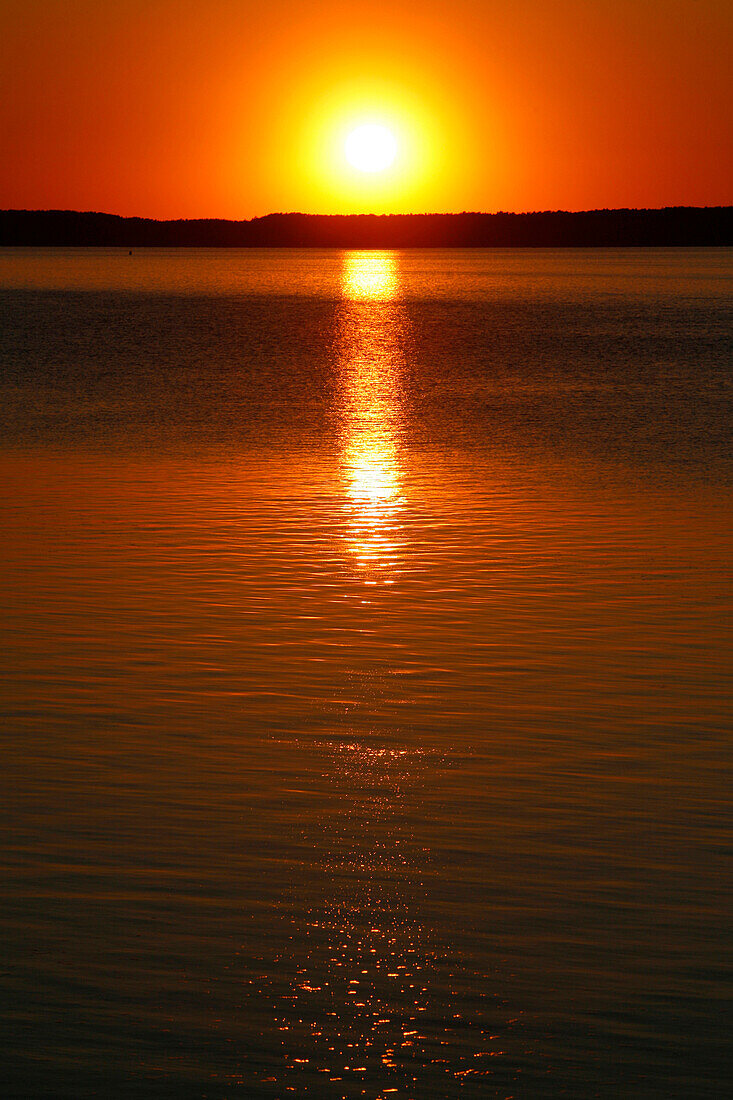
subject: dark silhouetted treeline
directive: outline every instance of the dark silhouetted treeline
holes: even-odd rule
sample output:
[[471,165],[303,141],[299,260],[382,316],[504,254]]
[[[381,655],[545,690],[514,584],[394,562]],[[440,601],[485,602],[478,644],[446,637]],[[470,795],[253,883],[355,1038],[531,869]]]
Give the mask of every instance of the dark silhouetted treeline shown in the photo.
[[560,247],[733,245],[733,207],[672,207],[653,210],[600,210],[585,212],[486,213],[330,216],[298,214],[273,214],[247,221],[212,219],[161,221],[88,212],[58,211],[0,211],[0,245],[8,246],[235,247],[409,248],[417,247]]

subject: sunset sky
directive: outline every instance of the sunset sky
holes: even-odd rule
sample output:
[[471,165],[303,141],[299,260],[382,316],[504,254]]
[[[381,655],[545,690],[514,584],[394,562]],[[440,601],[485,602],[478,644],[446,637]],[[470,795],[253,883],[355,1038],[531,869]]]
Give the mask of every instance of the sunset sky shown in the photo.
[[[5,0],[0,8],[0,208],[78,208],[152,217],[249,217],[288,209],[315,213],[567,209],[628,206],[709,205],[733,203],[731,38],[733,6],[723,0],[441,0],[320,3],[240,0],[114,0]],[[397,152],[389,167],[373,172],[356,169],[343,153],[348,135],[362,125],[381,125],[393,136]]]

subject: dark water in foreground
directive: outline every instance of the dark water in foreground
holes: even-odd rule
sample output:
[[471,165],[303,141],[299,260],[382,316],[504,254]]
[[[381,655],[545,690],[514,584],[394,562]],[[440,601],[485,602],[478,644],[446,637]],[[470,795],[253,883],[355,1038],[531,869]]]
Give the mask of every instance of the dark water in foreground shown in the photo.
[[399,253],[0,251],[3,693],[0,1069],[3,1097],[349,1098],[720,1097],[727,1093],[730,983],[728,760],[731,331],[733,255],[727,250]]

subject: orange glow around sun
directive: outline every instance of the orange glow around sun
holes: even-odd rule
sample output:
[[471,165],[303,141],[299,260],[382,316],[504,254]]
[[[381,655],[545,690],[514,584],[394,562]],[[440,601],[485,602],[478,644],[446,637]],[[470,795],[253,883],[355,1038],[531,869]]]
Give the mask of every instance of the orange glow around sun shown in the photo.
[[162,218],[205,217],[247,218],[283,210],[319,213],[574,209],[603,207],[725,204],[732,201],[733,157],[730,140],[732,79],[726,45],[733,31],[731,5],[663,0],[528,0],[522,6],[508,0],[322,0],[315,6],[296,0],[210,0],[204,5],[182,5],[180,1],[8,0],[1,7],[0,126],[8,155],[0,159],[0,208],[95,210]]
[[441,117],[398,87],[370,87],[366,82],[363,86],[331,89],[330,94],[315,104],[301,131],[300,163],[305,182],[316,196],[315,208],[338,213],[407,211],[420,207],[421,197],[447,173],[441,157]]

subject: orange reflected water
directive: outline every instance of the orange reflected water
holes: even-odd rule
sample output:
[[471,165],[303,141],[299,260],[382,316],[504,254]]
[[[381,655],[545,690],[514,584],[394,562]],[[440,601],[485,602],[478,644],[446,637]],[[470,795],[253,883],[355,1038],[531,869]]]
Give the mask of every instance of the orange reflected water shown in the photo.
[[[8,363],[0,462],[3,737],[3,890],[0,1058],[3,1097],[314,1097],[318,1100],[721,1095],[729,1039],[722,1026],[724,926],[728,729],[729,464],[722,462],[726,303],[719,259],[696,260],[706,280],[691,279],[688,256],[305,253],[271,256],[155,255],[149,293],[95,295],[98,276],[118,287],[126,254],[68,259],[69,287],[91,266],[89,294],[42,293],[53,281],[29,256],[3,306],[0,346]],[[164,285],[199,287],[199,297],[159,293]],[[31,267],[39,293],[23,291]],[[222,272],[220,296],[204,293]]]

